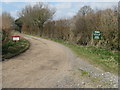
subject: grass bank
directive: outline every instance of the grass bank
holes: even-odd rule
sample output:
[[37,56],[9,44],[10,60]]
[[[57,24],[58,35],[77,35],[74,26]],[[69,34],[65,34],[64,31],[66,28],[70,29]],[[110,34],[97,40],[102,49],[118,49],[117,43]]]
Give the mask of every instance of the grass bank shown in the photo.
[[70,50],[71,48],[73,52],[77,54],[77,56],[83,58],[83,59],[88,61],[92,64],[93,64],[98,67],[101,68],[107,72],[112,72],[110,73],[118,74],[118,68],[119,70],[118,66],[118,62],[120,62],[120,60],[118,58],[120,57],[120,53],[118,52],[114,52],[109,50],[105,50],[98,48],[97,48],[93,46],[81,46],[74,44],[64,41],[60,40],[50,39],[56,42],[60,43],[70,48]]
[[23,38],[21,38],[20,41],[16,42],[14,42],[11,40],[10,40],[6,43],[2,45],[2,56],[3,60],[6,59],[8,59],[17,55],[18,55],[23,52],[27,50],[28,49],[30,45],[29,41]]

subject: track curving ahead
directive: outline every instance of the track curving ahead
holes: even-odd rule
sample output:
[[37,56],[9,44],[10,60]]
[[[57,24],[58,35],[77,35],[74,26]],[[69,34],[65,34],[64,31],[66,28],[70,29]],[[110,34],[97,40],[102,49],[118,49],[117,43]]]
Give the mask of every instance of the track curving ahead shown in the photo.
[[[55,42],[48,40],[32,36],[22,34],[20,35],[30,41],[31,45],[29,49],[30,50],[28,50],[22,54],[2,63],[2,87],[5,88],[85,88],[108,87],[114,87],[112,88],[118,87],[117,77],[109,73],[108,74],[98,68],[97,68],[85,61],[76,57],[71,50],[64,46]],[[93,74],[91,74],[91,77],[85,76],[81,76],[80,74],[80,70],[85,70],[88,72],[93,72]],[[101,83],[99,80],[94,82],[93,81],[92,79],[95,79],[92,77],[96,77],[93,75],[97,75],[103,80]],[[107,84],[110,80],[114,81],[108,85],[103,83],[105,80],[105,82],[108,81]],[[107,78],[103,78],[103,76],[105,77]],[[113,79],[110,78],[113,77]]]

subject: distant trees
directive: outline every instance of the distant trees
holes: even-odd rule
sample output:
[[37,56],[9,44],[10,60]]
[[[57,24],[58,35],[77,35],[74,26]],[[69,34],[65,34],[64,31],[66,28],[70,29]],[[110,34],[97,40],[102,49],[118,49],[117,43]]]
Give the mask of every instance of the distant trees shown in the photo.
[[5,12],[4,11],[0,17],[2,17],[0,19],[2,19],[2,27],[1,25],[2,31],[2,42],[4,43],[8,41],[10,37],[11,32],[13,29],[14,24],[14,20],[9,13]]
[[[113,50],[114,49],[118,50],[119,49],[118,44],[118,12],[117,7],[116,7],[112,9],[99,10],[97,11],[92,10],[90,6],[83,6],[73,18],[68,20],[64,19],[63,20],[51,21],[46,24],[45,25],[45,31],[50,33],[45,35],[51,38],[54,38],[66,40],[71,42],[74,43],[81,45],[92,45],[97,46],[99,47]],[[96,30],[101,31],[102,33],[103,39],[101,40],[92,40],[92,32]]]
[[79,15],[84,16],[94,11],[92,9],[90,6],[83,6],[78,12]]
[[53,18],[51,17],[54,15],[55,11],[55,9],[51,9],[47,4],[41,3],[37,3],[33,6],[29,5],[24,8],[19,14],[21,19],[23,23],[22,31],[25,32],[32,34],[32,33],[36,34],[40,34],[38,35],[42,36],[43,32],[44,23],[48,20]]
[[21,31],[23,23],[21,19],[22,18],[19,18],[15,20],[15,24],[17,25],[16,30],[18,30],[21,34]]
[[99,28],[103,33],[104,37],[104,42],[101,43],[107,43],[103,45],[107,46],[107,48],[111,49],[115,49],[116,48],[117,50],[118,46],[118,14],[116,14],[116,11],[109,9],[107,9],[103,11],[101,17],[100,22],[101,20],[101,24]]
[[[52,16],[54,15],[55,11],[55,9],[50,9],[49,6],[43,3],[38,3],[33,6],[27,5],[20,13],[20,17],[17,21],[16,19],[16,24],[21,28],[23,32],[33,34],[38,34],[38,35],[47,37],[52,38],[65,40],[79,45],[93,45],[99,47],[114,50],[112,49],[119,50],[120,50],[118,43],[119,38],[118,37],[118,7],[114,7],[113,9],[97,10],[96,11],[94,10],[89,6],[83,6],[74,17],[70,19],[66,19],[52,20]],[[92,39],[92,35],[93,31],[97,31],[95,30],[103,32],[102,33],[102,40],[94,40]]]
[[93,10],[89,7],[91,6],[85,6],[83,7],[78,11],[77,15],[73,17],[72,22],[73,26],[72,30],[74,34],[74,39],[75,43],[83,45],[87,45],[89,43],[87,43],[90,39],[91,32],[91,28],[89,27],[91,27],[92,19]]
[[[77,44],[85,45],[92,44],[97,46],[99,47],[103,47],[109,49],[118,49],[118,20],[117,22],[118,18],[118,14],[117,7],[114,9],[110,9],[94,11],[89,7],[87,6],[83,6],[85,7],[82,7],[79,11],[76,16],[73,17],[73,22],[74,26],[73,30],[72,30],[74,34],[74,38],[77,38],[75,39],[74,39]],[[103,39],[101,40],[95,40],[93,41],[95,42],[91,43],[92,41],[92,32],[96,30],[101,31],[103,35]]]
[[45,24],[44,31],[44,36],[46,36],[52,38],[60,39],[65,40],[69,40],[70,32],[70,21],[66,19],[62,19],[64,20],[61,19],[59,20],[53,21],[49,21]]

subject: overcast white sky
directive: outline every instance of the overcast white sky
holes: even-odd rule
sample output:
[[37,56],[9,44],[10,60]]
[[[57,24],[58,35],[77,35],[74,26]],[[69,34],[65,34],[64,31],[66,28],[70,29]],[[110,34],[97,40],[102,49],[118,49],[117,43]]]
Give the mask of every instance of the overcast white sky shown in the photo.
[[45,2],[119,2],[119,0],[0,0],[0,1],[5,2],[42,2],[40,1]]
[[36,1],[37,2],[47,2],[50,6],[51,7],[57,8],[56,9],[56,13],[54,17],[54,19],[65,18],[69,18],[73,16],[77,13],[79,9],[85,5],[88,5],[92,7],[90,8],[97,9],[101,9],[112,8],[112,7],[117,5],[119,0],[2,0],[2,2],[0,2],[0,7],[1,5],[2,3],[2,9],[0,8],[0,12],[3,11],[9,12],[12,16],[16,18],[18,17],[17,15],[18,11],[19,11],[27,5],[29,4],[34,5]]

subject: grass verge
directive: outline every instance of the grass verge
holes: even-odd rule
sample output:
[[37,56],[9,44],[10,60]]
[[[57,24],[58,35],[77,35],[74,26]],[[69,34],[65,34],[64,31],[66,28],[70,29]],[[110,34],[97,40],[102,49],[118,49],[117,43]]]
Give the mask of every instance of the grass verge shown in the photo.
[[[42,38],[51,40],[57,42],[66,46],[70,48],[78,57],[83,58],[83,60],[86,60],[90,62],[90,63],[95,65],[95,66],[100,68],[107,72],[110,72],[115,74],[118,75],[118,71],[120,67],[118,64],[120,63],[120,59],[119,61],[120,56],[120,52],[114,52],[110,50],[106,50],[92,46],[82,46],[70,43],[67,41],[60,40],[56,39],[52,39],[44,37],[42,37]],[[41,36],[35,35],[32,36],[40,37]]]
[[113,52],[109,50],[105,50],[98,48],[97,48],[93,46],[81,46],[74,44],[61,40],[50,39],[56,42],[60,43],[68,47],[73,50],[75,54],[76,53],[78,57],[84,58],[83,59],[88,61],[92,64],[93,64],[98,67],[103,69],[104,71],[109,72],[116,74],[118,74],[118,70],[120,67],[118,67],[118,63],[120,62],[119,57],[120,59],[120,53],[118,52]]
[[8,59],[20,54],[21,53],[22,53],[28,49],[30,45],[29,41],[23,38],[21,38],[20,41],[16,42],[14,42],[11,40],[10,40],[6,43],[2,45],[2,56],[4,62],[4,59]]

